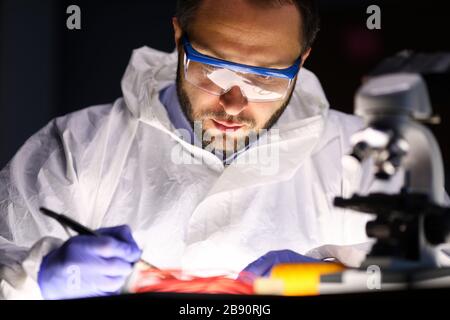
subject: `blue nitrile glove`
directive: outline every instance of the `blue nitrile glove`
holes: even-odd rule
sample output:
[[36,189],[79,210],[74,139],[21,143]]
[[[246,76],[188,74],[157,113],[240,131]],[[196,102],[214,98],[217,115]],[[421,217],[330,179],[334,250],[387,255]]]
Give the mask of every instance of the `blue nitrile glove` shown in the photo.
[[38,275],[38,283],[44,299],[66,299],[110,295],[118,293],[132,270],[133,264],[141,257],[141,251],[134,240],[129,226],[120,226],[111,228],[103,228],[96,231],[101,237],[81,235],[72,237],[59,248],[52,251],[43,258]]
[[258,259],[251,263],[241,272],[241,276],[245,276],[246,274],[250,273],[256,276],[260,276],[265,277],[269,276],[271,270],[276,264],[285,263],[300,263],[317,262],[321,262],[319,260],[302,255],[290,250],[281,250],[279,251],[271,251],[267,253]]

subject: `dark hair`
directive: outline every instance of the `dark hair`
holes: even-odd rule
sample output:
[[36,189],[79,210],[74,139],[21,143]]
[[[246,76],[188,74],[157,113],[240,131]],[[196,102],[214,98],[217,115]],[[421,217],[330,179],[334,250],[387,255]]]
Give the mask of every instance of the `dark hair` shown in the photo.
[[[299,9],[303,22],[302,30],[304,51],[311,47],[319,30],[320,21],[316,1],[314,0],[246,0],[257,6],[274,7],[281,6],[287,4],[294,4]],[[203,0],[178,0],[175,15],[178,19],[183,30],[189,30],[189,26],[194,16],[202,1]]]

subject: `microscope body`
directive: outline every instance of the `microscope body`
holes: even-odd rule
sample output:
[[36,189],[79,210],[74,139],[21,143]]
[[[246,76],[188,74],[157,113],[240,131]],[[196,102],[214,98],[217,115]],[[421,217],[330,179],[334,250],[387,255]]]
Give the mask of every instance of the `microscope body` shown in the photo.
[[[426,122],[432,118],[432,109],[425,82],[418,74],[395,74],[380,77],[371,80],[358,91],[355,100],[355,114],[361,116],[365,121],[367,127],[383,132],[388,135],[389,140],[386,145],[382,146],[384,152],[392,153],[387,156],[396,160],[396,156],[400,156],[401,163],[394,164],[397,168],[401,166],[407,175],[406,187],[408,192],[428,194],[431,200],[443,206],[445,197],[444,188],[444,172],[441,152],[435,138],[431,132],[422,122]],[[405,147],[399,146],[404,153],[399,155],[396,149],[400,142]],[[389,158],[383,161],[389,161]]]
[[364,119],[366,128],[352,136],[353,153],[346,158],[346,164],[360,165],[365,161],[371,160],[375,168],[375,179],[390,180],[394,175],[403,174],[404,185],[398,194],[370,194],[366,196],[355,195],[349,199],[335,198],[335,206],[351,209],[376,215],[376,219],[367,223],[366,230],[368,236],[377,239],[363,266],[376,265],[392,270],[413,270],[436,267],[433,247],[449,240],[450,220],[450,212],[445,206],[444,171],[441,153],[437,142],[430,130],[422,123],[432,120],[432,109],[426,86],[420,75],[404,73],[381,76],[371,79],[360,88],[355,97],[355,113]]

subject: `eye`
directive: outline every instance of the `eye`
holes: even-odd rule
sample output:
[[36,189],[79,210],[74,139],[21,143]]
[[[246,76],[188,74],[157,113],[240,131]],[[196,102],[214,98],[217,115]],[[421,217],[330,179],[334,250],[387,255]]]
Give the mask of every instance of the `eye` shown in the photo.
[[260,75],[256,74],[252,76],[252,80],[255,81],[262,83],[270,83],[274,80],[272,76],[264,75]]
[[216,68],[212,66],[208,65],[204,64],[206,65],[202,65],[202,69],[204,73],[208,73],[208,74],[216,70]]
[[260,80],[270,80],[271,78],[271,76],[263,75],[256,75],[257,79]]

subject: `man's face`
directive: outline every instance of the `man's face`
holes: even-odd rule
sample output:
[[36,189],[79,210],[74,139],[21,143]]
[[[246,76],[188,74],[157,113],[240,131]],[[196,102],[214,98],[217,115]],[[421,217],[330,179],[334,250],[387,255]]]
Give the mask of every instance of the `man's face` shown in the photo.
[[[263,129],[269,129],[279,118],[290,100],[295,83],[291,87],[289,93],[284,100],[272,102],[249,102],[242,93],[239,87],[235,86],[221,96],[216,96],[202,90],[188,82],[184,78],[183,63],[184,51],[179,42],[183,32],[188,32],[189,38],[193,47],[202,54],[225,60],[248,65],[280,69],[288,68],[297,60],[302,51],[300,30],[301,16],[295,5],[285,5],[278,8],[267,7],[259,8],[244,0],[204,0],[200,6],[189,30],[181,30],[178,21],[174,19],[175,36],[179,53],[179,62],[177,76],[177,91],[181,106],[192,125],[196,122],[201,123],[203,146],[217,151],[234,152],[246,145],[250,136],[254,136]],[[308,57],[304,52],[303,58]]]

